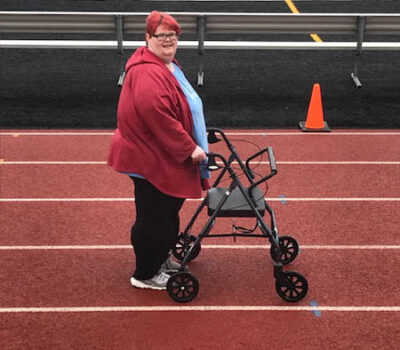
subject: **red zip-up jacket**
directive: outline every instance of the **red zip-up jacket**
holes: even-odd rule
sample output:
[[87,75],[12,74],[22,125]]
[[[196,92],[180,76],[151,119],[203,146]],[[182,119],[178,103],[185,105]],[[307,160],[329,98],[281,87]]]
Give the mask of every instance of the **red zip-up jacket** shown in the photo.
[[154,186],[162,192],[175,197],[186,198],[197,198],[201,196],[201,183],[199,165],[191,160],[191,155],[197,146],[192,136],[193,122],[189,105],[179,83],[166,66],[163,61],[146,48],[142,47],[136,50],[127,63],[125,80],[121,92],[118,107],[117,129],[112,139],[108,160],[108,164],[118,172],[133,173],[140,174]]

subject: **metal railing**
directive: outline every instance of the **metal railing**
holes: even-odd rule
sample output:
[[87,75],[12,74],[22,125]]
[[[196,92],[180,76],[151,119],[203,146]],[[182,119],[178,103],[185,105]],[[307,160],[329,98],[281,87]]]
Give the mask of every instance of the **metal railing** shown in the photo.
[[[400,14],[341,14],[303,13],[299,14],[287,13],[218,13],[196,12],[170,12],[181,25],[184,36],[192,36],[194,40],[180,40],[179,47],[185,49],[197,49],[200,57],[198,76],[198,84],[202,86],[204,77],[203,66],[206,49],[285,50],[351,50],[355,52],[354,70],[350,75],[356,87],[362,87],[357,75],[361,52],[367,50],[400,50]],[[144,36],[147,12],[128,13],[104,12],[28,12],[0,11],[0,35],[7,38],[0,38],[0,48],[15,48],[68,49],[73,48],[96,49],[115,49],[122,55],[124,49],[133,49],[144,45],[144,40],[126,40],[131,36],[137,35]],[[308,38],[299,40],[299,36],[312,33],[339,36],[341,40],[333,40],[321,42],[315,42]],[[75,37],[54,40],[51,36],[56,34],[71,35]],[[265,40],[272,36],[277,36],[277,40]],[[121,72],[120,83],[122,82],[123,70],[121,62]],[[218,38],[229,36],[229,40]],[[391,40],[382,41],[383,36]],[[79,39],[75,38],[79,33]]]

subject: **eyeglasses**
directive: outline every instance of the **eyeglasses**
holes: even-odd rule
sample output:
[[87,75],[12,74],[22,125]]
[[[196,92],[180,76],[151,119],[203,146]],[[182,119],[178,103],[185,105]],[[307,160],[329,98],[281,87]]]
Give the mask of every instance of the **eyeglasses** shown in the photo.
[[176,41],[178,37],[178,35],[174,32],[172,33],[168,33],[152,34],[152,36],[158,39],[158,41],[164,42],[165,40],[166,42],[168,38],[171,41]]

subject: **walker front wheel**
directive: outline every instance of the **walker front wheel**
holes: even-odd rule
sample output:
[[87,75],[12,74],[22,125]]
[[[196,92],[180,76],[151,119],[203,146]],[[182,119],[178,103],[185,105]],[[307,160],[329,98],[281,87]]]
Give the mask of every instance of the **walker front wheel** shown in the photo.
[[167,285],[167,290],[170,297],[175,301],[181,303],[185,303],[190,301],[196,297],[198,293],[199,288],[199,284],[197,280],[191,273],[185,272],[179,272],[172,275],[169,279]]
[[287,271],[283,272],[281,278],[276,280],[276,290],[279,296],[286,301],[291,302],[295,302],[299,301],[304,298],[307,294],[308,290],[308,283],[305,277],[298,273],[293,271]]
[[279,239],[279,247],[280,253],[279,255],[280,259],[278,259],[277,254],[277,250],[274,245],[271,245],[270,252],[272,259],[276,262],[281,262],[284,266],[294,261],[298,254],[299,250],[299,246],[297,240],[290,236],[280,236]]
[[192,244],[196,239],[196,237],[192,235],[188,235],[180,234],[178,238],[178,241],[175,246],[172,250],[173,254],[178,261],[183,261],[183,260],[188,253],[191,248],[192,248],[190,255],[188,259],[188,262],[195,259],[199,254],[201,250],[201,246],[200,243],[196,245]]

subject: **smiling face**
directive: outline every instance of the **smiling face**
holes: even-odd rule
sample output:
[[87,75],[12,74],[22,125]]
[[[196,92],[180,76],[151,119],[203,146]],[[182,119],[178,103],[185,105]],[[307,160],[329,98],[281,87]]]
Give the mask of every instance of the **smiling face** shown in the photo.
[[167,64],[171,63],[175,56],[178,44],[176,33],[168,27],[162,24],[157,27],[155,32],[151,34],[146,33],[146,39],[149,50],[164,61]]

